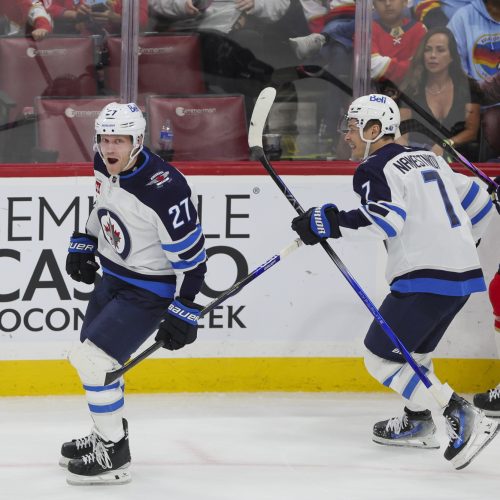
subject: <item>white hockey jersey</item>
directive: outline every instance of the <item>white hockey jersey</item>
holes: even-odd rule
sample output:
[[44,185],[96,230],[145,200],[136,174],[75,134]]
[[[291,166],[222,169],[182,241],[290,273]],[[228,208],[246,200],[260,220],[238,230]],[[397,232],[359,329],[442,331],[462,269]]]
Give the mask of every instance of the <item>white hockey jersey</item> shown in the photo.
[[388,253],[386,276],[392,290],[404,293],[418,292],[454,296],[464,296],[474,292],[487,290],[475,245],[482,235],[492,213],[492,203],[487,191],[479,186],[472,178],[453,172],[444,159],[426,150],[410,148],[393,143],[384,146],[359,165],[353,177],[354,191],[361,197],[361,207],[356,210],[339,212],[340,227],[343,236],[348,238],[352,230],[367,232],[385,240]]
[[144,147],[140,157],[143,163],[131,171],[127,171],[119,175],[110,176],[100,156],[96,155],[94,161],[96,188],[96,201],[87,223],[86,232],[98,238],[98,256],[104,272],[166,298],[179,296],[192,300],[200,290],[206,270],[205,240],[197,213],[197,199],[186,179],[179,171]]

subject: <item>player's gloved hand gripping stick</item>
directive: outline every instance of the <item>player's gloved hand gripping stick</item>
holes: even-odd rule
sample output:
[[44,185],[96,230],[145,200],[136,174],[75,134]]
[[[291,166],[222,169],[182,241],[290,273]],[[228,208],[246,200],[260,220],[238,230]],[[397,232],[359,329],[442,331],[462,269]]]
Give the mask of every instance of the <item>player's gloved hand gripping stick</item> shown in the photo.
[[[276,95],[276,89],[267,86],[259,95],[254,108],[249,129],[249,144],[253,157],[259,160],[282,192],[299,215],[304,214],[304,210],[269,162],[263,150],[262,137],[265,124]],[[443,409],[448,403],[448,399],[445,401],[437,390],[390,327],[372,302],[325,239],[322,239],[320,244],[361,299],[375,319],[393,343],[399,350],[422,382]]]
[[159,327],[155,340],[163,343],[163,347],[169,350],[177,350],[195,341],[197,337],[198,322],[202,307],[194,302],[179,297],[172,301],[168,307],[166,316]]
[[[241,291],[244,287],[298,248],[302,245],[302,241],[297,238],[280,252],[269,259],[235,284],[218,297],[211,302],[200,311],[199,318],[203,317],[227,299]],[[126,372],[160,348],[164,346],[164,340],[158,340],[152,345],[146,349],[121,368],[107,373],[105,380],[105,385],[109,385],[120,377]]]

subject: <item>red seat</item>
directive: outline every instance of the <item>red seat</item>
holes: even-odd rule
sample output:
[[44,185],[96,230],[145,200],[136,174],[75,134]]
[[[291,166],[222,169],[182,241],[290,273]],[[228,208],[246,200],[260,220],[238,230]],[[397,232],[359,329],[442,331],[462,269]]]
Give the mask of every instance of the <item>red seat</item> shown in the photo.
[[243,95],[192,95],[190,96],[151,96],[146,99],[146,107],[150,144],[153,151],[158,151],[160,130],[162,125],[166,119],[170,119],[174,133],[173,146],[174,152],[173,161],[198,160],[248,160],[248,153],[247,130]]
[[[206,91],[201,64],[201,57],[199,37],[194,34],[171,34],[167,35],[152,35],[139,37],[138,88],[139,100],[143,100],[144,94],[171,94],[202,93]],[[109,37],[107,41],[108,59],[108,64],[105,68],[105,85],[111,92],[120,94],[121,37]]]
[[35,111],[37,118],[37,138],[38,148],[43,151],[53,151],[58,153],[57,162],[89,162],[93,160],[94,127],[96,118],[103,107],[113,101],[119,102],[119,97],[69,99],[45,98],[35,98]]
[[90,37],[49,37],[36,43],[32,38],[16,37],[0,37],[0,59],[1,63],[0,78],[0,91],[5,92],[16,104],[11,116],[16,116],[27,107],[30,113],[33,107],[34,98],[41,95],[68,96],[89,96],[97,94],[97,85],[95,75],[94,52],[94,40]]

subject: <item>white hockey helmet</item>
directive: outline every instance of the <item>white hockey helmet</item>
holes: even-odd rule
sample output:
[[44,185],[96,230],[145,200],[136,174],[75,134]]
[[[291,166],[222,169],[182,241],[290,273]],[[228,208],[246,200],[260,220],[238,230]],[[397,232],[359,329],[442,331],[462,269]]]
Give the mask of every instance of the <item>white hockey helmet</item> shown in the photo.
[[355,99],[349,107],[347,114],[347,119],[356,119],[358,127],[363,130],[369,120],[378,120],[381,124],[381,135],[391,134],[399,138],[400,113],[397,105],[391,97],[381,94],[369,94]]
[[133,148],[131,152],[129,165],[140,152],[143,148],[143,142],[145,134],[146,122],[140,109],[135,103],[119,104],[121,103],[112,102],[104,107],[99,114],[95,122],[95,142],[96,148],[102,158],[100,146],[100,135],[126,135],[131,136]]
[[[353,101],[349,107],[345,119],[346,124],[351,119],[355,119],[357,125],[360,130],[360,137],[366,144],[364,159],[368,156],[370,145],[377,141],[385,135],[394,135],[396,139],[401,135],[399,130],[400,120],[400,114],[398,106],[391,97],[381,94],[369,94],[358,98]],[[364,137],[364,128],[370,120],[378,120],[381,125],[381,131],[378,136],[371,140]]]

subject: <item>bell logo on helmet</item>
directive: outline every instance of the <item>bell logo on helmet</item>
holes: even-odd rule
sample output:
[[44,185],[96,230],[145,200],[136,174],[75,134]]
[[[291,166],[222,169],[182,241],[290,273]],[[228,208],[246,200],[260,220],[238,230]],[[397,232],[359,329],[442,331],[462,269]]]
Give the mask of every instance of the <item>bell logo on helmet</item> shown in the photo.
[[369,98],[370,102],[377,102],[385,104],[386,102],[386,97],[382,95],[371,94]]
[[139,111],[138,107],[134,104],[131,103],[127,105],[131,112],[135,112]]

